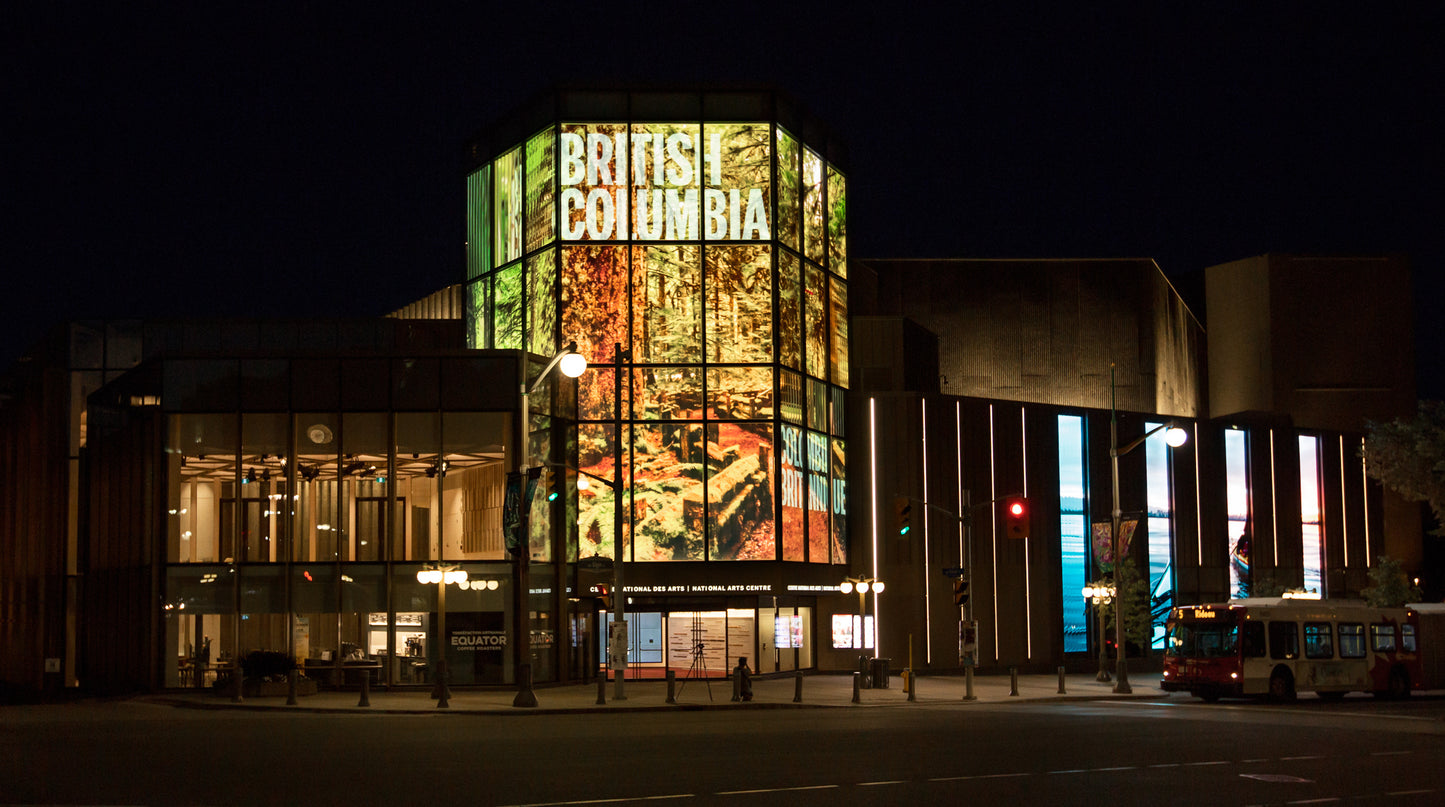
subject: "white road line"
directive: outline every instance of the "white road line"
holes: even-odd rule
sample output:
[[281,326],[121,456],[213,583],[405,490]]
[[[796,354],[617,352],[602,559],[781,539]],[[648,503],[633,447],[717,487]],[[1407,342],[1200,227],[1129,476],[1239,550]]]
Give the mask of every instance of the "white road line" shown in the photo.
[[1265,758],[1260,758],[1258,759],[1251,759],[1241,760],[1241,764],[1254,764],[1268,762],[1272,760]]
[[1286,802],[1286,804],[1291,805],[1316,804],[1325,803],[1333,803],[1341,801],[1341,799],[1337,797],[1325,797],[1327,798],[1322,798],[1303,800],[1298,800]]
[[1165,763],[1161,764],[1156,764],[1147,766],[1152,769],[1167,768],[1180,767],[1182,763]]
[[1063,774],[1076,774],[1089,772],[1088,769],[1070,769],[1066,770],[1057,770],[1045,772],[1050,775]]
[[778,788],[758,789],[730,791],[720,791],[714,795],[743,795],[782,792],[802,791],[828,789],[835,789],[840,786],[835,784]]
[[1437,792],[1433,789],[1420,789],[1422,790],[1396,791],[1388,792],[1384,795],[1391,796],[1403,796],[1427,794]]
[[871,786],[891,785],[898,784],[904,784],[906,780],[885,780],[887,781],[865,782],[859,783],[856,785],[862,787]]
[[1109,772],[1116,771],[1133,770],[1137,769],[1137,766],[1117,766],[1115,767],[1108,767],[1093,769],[1097,772]]
[[1398,750],[1396,751],[1381,751],[1371,752],[1371,756],[1382,756],[1403,755],[1407,755],[1414,752],[1410,750]]
[[1186,766],[1208,766],[1225,765],[1232,764],[1228,761],[1209,761],[1205,762],[1192,762],[1182,763]]
[[1303,756],[1297,756],[1281,757],[1280,761],[1292,761],[1307,760],[1322,759],[1326,757],[1319,755],[1305,755]]

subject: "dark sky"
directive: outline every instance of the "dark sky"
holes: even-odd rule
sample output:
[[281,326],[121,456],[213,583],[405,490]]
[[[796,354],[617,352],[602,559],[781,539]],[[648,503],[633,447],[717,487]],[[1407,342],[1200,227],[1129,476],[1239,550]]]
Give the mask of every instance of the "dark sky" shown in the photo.
[[5,105],[0,366],[8,365],[49,324],[90,316],[365,315],[385,313],[459,278],[463,269],[463,140],[553,83],[759,83],[786,89],[850,144],[850,253],[855,257],[1154,257],[1194,304],[1203,267],[1265,252],[1410,254],[1416,280],[1422,395],[1445,398],[1445,326],[1425,312],[1445,295],[1445,224],[1439,199],[1445,152],[1438,126],[1445,83],[1445,14],[1437,3],[1357,3],[1347,12],[1327,4],[1159,3],[1118,6],[953,3],[917,12],[907,3],[470,3],[457,13],[356,11],[369,5],[296,2],[273,4],[10,4],[0,15]]

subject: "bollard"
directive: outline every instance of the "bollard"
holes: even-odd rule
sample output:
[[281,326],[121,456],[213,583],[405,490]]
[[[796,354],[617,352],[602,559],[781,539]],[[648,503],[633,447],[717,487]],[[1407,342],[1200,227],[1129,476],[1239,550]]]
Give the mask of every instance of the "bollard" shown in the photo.
[[441,709],[445,708],[449,708],[449,703],[450,691],[447,683],[448,671],[444,657],[439,662],[437,672],[437,681],[433,696],[437,699],[437,708]]
[[974,692],[974,680],[973,667],[970,665],[965,668],[965,694],[963,699],[966,701],[972,701],[976,700],[976,696]]
[[1011,680],[1010,687],[1010,696],[1019,696],[1018,685],[1018,672],[1017,667],[1010,666],[1010,673]]
[[667,688],[666,703],[671,704],[676,704],[676,692],[675,688],[676,680],[675,671],[669,669],[666,673],[666,684]]
[[742,701],[741,692],[742,679],[740,670],[735,669],[732,678],[732,694],[731,701],[738,702]]
[[360,709],[370,707],[369,693],[370,685],[370,670],[364,669],[362,671],[360,697],[357,705]]
[[513,702],[513,707],[528,708],[539,706],[533,689],[532,668],[531,663],[519,664],[517,673],[519,688]]
[[861,673],[855,671],[853,674],[853,682],[852,703],[857,704],[861,702],[860,697],[861,677]]
[[907,699],[908,702],[916,702],[917,677],[916,672],[910,669],[907,675],[908,686],[907,691],[908,694]]
[[1065,667],[1060,666],[1057,668],[1058,678],[1058,694],[1066,694]]
[[232,668],[233,694],[232,699],[232,703],[240,703],[243,701],[242,690],[242,670],[240,666],[239,659],[233,661]]
[[597,696],[596,705],[606,705],[606,694],[607,676],[605,673],[597,677]]
[[294,668],[288,671],[288,692],[286,705],[297,705],[297,670]]
[[797,671],[795,674],[795,692],[793,700],[794,703],[802,703],[803,683],[803,675],[801,671]]

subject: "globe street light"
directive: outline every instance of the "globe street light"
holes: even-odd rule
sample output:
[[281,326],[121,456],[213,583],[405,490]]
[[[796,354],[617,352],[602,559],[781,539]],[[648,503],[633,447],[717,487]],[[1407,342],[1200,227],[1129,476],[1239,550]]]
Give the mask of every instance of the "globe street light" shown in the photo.
[[1118,459],[1144,443],[1148,438],[1161,431],[1165,430],[1165,441],[1173,449],[1186,443],[1188,433],[1171,421],[1159,425],[1148,431],[1121,449],[1118,445],[1115,381],[1115,365],[1111,364],[1110,372],[1111,394],[1110,451],[1112,483],[1111,542],[1114,561],[1116,589],[1114,598],[1117,682],[1114,689],[1114,693],[1127,694],[1132,692],[1128,679],[1126,658],[1127,650],[1124,623],[1124,593],[1122,587],[1118,587],[1118,573],[1123,561],[1120,543],[1121,514]]
[[[530,561],[530,502],[523,496],[519,525],[517,556],[514,568],[514,636],[518,691],[513,703],[514,707],[536,707],[537,701],[532,689],[530,655],[531,650],[528,593],[529,589],[528,568]],[[587,361],[578,351],[574,341],[556,353],[533,381],[528,383],[529,360],[524,351],[520,363],[521,382],[520,386],[521,442],[519,467],[524,474],[531,469],[530,397],[542,386],[554,368],[559,368],[566,377],[576,378],[586,371]]]
[[1099,668],[1096,680],[1102,682],[1109,682],[1112,678],[1107,670],[1105,640],[1105,612],[1104,607],[1110,603],[1114,596],[1114,588],[1110,586],[1099,585],[1082,587],[1082,596],[1094,606],[1097,615],[1098,625],[1097,639]]
[[[885,584],[882,580],[870,578],[848,578],[839,585],[839,590],[845,594],[857,592],[859,600],[858,612],[859,616],[859,632],[863,633],[865,629],[866,614],[865,609],[865,597],[870,591],[876,595],[884,592]],[[859,636],[859,645],[860,649],[866,649],[863,644],[863,638]],[[874,649],[876,658],[877,652],[877,643],[875,639]],[[877,633],[875,624],[875,638]]]
[[438,701],[437,708],[449,708],[448,670],[445,652],[447,640],[445,626],[446,607],[445,602],[446,585],[454,584],[464,589],[470,587],[467,572],[455,565],[436,565],[417,571],[416,576],[418,583],[425,585],[435,583],[438,587],[438,620],[436,649],[437,665],[432,696]]

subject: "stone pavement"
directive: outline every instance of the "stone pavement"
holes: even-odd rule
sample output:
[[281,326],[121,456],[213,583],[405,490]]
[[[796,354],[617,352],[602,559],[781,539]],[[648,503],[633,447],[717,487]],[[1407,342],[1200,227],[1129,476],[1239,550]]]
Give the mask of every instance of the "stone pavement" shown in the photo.
[[1114,694],[1113,683],[1096,682],[1094,673],[1066,675],[1062,694],[1058,675],[1018,675],[1017,695],[1012,694],[1009,675],[975,675],[973,701],[965,701],[966,685],[964,675],[919,676],[914,701],[910,702],[900,674],[890,677],[888,688],[858,689],[858,702],[854,704],[854,682],[851,674],[817,674],[801,676],[801,700],[796,702],[797,680],[795,676],[753,678],[753,699],[749,702],[734,702],[731,680],[680,679],[675,682],[675,703],[667,703],[667,683],[662,680],[626,680],[624,686],[625,700],[615,700],[615,681],[605,685],[606,704],[599,704],[597,684],[536,687],[536,707],[515,707],[516,690],[484,689],[453,689],[447,709],[439,709],[429,690],[372,690],[368,696],[369,706],[360,706],[360,690],[330,690],[298,698],[297,705],[288,706],[284,697],[247,698],[236,704],[231,697],[210,692],[166,692],[145,697],[148,701],[192,708],[306,711],[319,713],[368,711],[380,713],[539,714],[738,708],[854,708],[905,707],[914,704],[954,704],[1039,702],[1112,698],[1166,698],[1171,696],[1158,688],[1158,673],[1141,672],[1130,675],[1132,695]]

